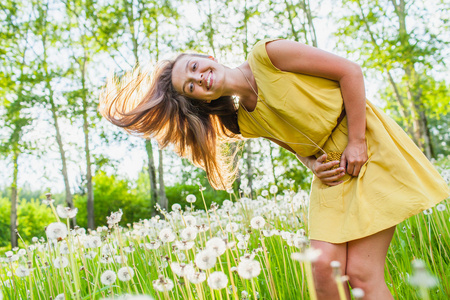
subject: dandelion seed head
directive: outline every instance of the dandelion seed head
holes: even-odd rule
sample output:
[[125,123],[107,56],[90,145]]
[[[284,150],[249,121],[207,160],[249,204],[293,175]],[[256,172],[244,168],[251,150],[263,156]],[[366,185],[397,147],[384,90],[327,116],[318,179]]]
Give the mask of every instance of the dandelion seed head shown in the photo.
[[271,186],[269,190],[271,194],[276,194],[278,191],[278,187],[274,185],[272,186]]
[[187,277],[190,282],[194,284],[198,284],[204,282],[206,279],[206,274],[203,272],[194,272],[190,274],[189,273]]
[[111,215],[106,217],[107,219],[107,224],[110,226],[108,227],[113,227],[114,225],[119,223],[122,217],[123,213],[121,209],[120,208],[118,212],[112,212]]
[[149,243],[145,243],[144,245],[146,249],[150,250],[154,250],[158,249],[161,245],[161,242],[157,241],[152,241]]
[[119,279],[120,280],[124,282],[127,281],[131,280],[134,275],[134,270],[130,267],[122,267],[117,271],[117,275]]
[[357,299],[363,299],[364,295],[365,295],[364,291],[360,288],[354,288],[353,290],[352,288],[352,293],[356,300]]
[[228,283],[228,279],[226,275],[222,272],[221,271],[218,271],[211,273],[207,280],[208,285],[213,289],[219,290],[225,288],[227,288],[226,287]]
[[260,216],[255,216],[257,217],[252,218],[250,224],[253,229],[261,229],[265,226],[265,222],[266,223],[264,218]]
[[192,203],[196,202],[196,196],[192,194],[188,194],[190,195],[187,195],[186,200],[188,203]]
[[223,239],[216,237],[214,237],[212,238],[206,242],[206,247],[214,252],[216,256],[219,256],[225,253],[226,249],[226,244],[223,240]]
[[237,271],[240,276],[245,279],[250,279],[256,277],[260,274],[261,270],[261,267],[259,261],[253,260],[242,260],[239,264],[237,268]]
[[55,300],[65,300],[65,297],[64,293],[60,293],[62,294],[58,294],[55,298]]
[[58,257],[53,260],[53,264],[55,268],[59,268],[58,269],[67,267],[69,263],[69,261],[66,257],[62,256],[63,257]]
[[166,243],[171,242],[175,240],[175,236],[171,228],[165,228],[161,230],[158,236],[161,241],[161,242]]
[[198,268],[202,270],[206,270],[211,268],[216,264],[217,258],[214,252],[211,250],[207,248],[208,249],[203,250],[198,253],[197,254],[195,258],[195,263]]
[[15,272],[16,276],[20,277],[20,278],[29,276],[30,274],[30,269],[26,268],[28,267],[22,266],[18,266],[20,267],[16,268]]
[[172,208],[172,211],[176,212],[180,212],[182,208],[180,204],[176,203],[174,204],[173,204],[171,208]]
[[56,209],[57,214],[62,218],[74,218],[76,215],[78,211],[78,208],[63,207],[62,205],[58,205]]
[[439,211],[445,211],[446,209],[446,208],[445,204],[441,204],[443,203],[439,204],[436,206],[436,210]]
[[186,225],[186,227],[191,227],[195,226],[197,222],[195,217],[190,215],[186,216],[184,216],[184,220]]
[[190,274],[194,272],[195,272],[195,270],[192,264],[188,264],[182,263],[174,262],[170,265],[172,270],[177,276],[182,277],[188,276]]
[[66,238],[68,234],[68,232],[67,228],[65,224],[60,222],[56,222],[48,225],[46,229],[46,234],[49,240],[63,239]]
[[239,226],[238,224],[234,222],[231,222],[227,224],[225,230],[230,233],[237,232],[239,230]]
[[425,210],[422,212],[426,215],[428,215],[432,214],[433,211],[432,208],[429,208]]
[[270,194],[269,193],[267,190],[263,190],[261,193],[261,196],[266,197]]
[[438,282],[436,278],[428,272],[426,268],[426,264],[421,260],[417,259],[412,262],[414,270],[414,275],[410,277],[409,278],[409,282],[411,285],[416,286],[427,288],[431,288],[437,285]]
[[291,258],[298,261],[305,261],[314,262],[318,259],[322,252],[320,249],[319,249],[310,248],[306,249],[302,252],[296,252],[291,254]]
[[159,276],[159,278],[158,279],[153,281],[153,285],[156,290],[161,292],[173,290],[174,284],[172,280],[163,276]]
[[114,271],[110,270],[105,270],[107,271],[103,272],[100,278],[101,281],[103,285],[111,285],[116,281],[117,277],[116,273]]

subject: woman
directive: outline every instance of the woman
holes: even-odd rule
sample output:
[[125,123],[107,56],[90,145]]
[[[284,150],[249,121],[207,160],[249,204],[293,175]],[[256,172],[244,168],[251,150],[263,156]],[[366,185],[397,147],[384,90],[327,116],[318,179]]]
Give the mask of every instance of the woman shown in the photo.
[[[247,61],[235,69],[226,68],[211,57],[183,54],[175,60],[162,64],[147,87],[147,74],[130,74],[117,92],[114,82],[110,81],[101,97],[101,112],[108,120],[132,133],[155,138],[163,148],[171,143],[181,156],[189,157],[195,164],[204,168],[212,185],[216,188],[227,188],[232,181],[235,172],[232,168],[232,155],[223,154],[221,143],[247,137],[266,137],[294,153],[315,174],[311,189],[309,216],[311,245],[322,250],[322,254],[313,267],[319,299],[338,299],[337,287],[331,279],[330,261],[336,260],[341,263],[342,273],[348,275],[351,287],[364,289],[367,299],[393,299],[384,281],[384,265],[387,251],[397,223],[434,205],[448,196],[448,186],[420,151],[395,122],[390,119],[366,100],[362,70],[359,66],[345,59],[309,46],[287,40],[265,40],[256,44]],[[341,156],[340,160],[326,161],[327,154]],[[232,96],[239,96],[239,108],[235,107]]]

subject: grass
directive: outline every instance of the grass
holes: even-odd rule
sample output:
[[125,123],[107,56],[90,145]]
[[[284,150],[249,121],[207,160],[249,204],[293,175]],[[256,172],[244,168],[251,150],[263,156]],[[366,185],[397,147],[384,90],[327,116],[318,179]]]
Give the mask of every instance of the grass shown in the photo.
[[[305,191],[295,194],[291,190],[272,195],[266,191],[255,200],[230,194],[231,200],[224,201],[221,207],[214,205],[207,211],[186,209],[169,212],[162,212],[162,216],[139,222],[127,227],[119,226],[120,213],[116,215],[109,228],[101,227],[90,233],[82,229],[70,230],[69,234],[58,239],[38,240],[29,245],[22,243],[21,248],[1,258],[0,280],[2,299],[97,299],[126,294],[144,294],[159,299],[314,299],[310,260],[307,239],[307,197]],[[388,254],[385,274],[388,285],[396,299],[449,299],[450,295],[450,223],[449,203],[446,199],[439,206],[411,218],[398,225]],[[210,249],[205,243],[213,237],[219,237],[227,243],[213,245],[221,254],[216,254],[217,260],[212,267],[199,270],[193,263],[201,250]],[[190,243],[180,244],[189,214],[195,218],[197,235]],[[421,288],[409,283],[420,277],[433,281],[428,271],[437,279],[435,285]],[[419,259],[425,263],[425,272],[414,274],[412,262]],[[220,272],[226,275],[226,282],[219,279],[209,284],[212,272]],[[108,281],[101,276],[109,269],[119,278]],[[191,272],[197,272],[198,277],[206,276],[206,280],[197,284]],[[189,274],[176,275],[180,266],[173,263],[179,263]],[[64,260],[68,263],[58,268],[57,258]],[[160,236],[161,229],[170,228],[165,236]],[[255,223],[259,215],[264,218],[262,223]],[[238,228],[231,230],[231,223],[237,224]],[[304,256],[300,261],[294,259],[300,254]],[[55,221],[60,218],[55,213]],[[127,277],[125,273],[135,273]]]

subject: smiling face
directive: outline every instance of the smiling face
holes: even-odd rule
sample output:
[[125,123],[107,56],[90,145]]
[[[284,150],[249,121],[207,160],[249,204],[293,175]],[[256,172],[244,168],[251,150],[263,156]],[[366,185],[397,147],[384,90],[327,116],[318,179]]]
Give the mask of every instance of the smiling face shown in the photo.
[[208,101],[214,100],[224,95],[225,67],[212,59],[207,57],[191,55],[184,55],[174,65],[172,73],[172,83],[176,91],[180,94],[190,98]]

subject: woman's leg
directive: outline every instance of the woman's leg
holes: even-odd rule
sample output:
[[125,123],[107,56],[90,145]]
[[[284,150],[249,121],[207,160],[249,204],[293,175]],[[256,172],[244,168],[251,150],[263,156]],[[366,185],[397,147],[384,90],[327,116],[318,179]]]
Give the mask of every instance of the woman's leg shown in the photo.
[[395,230],[395,226],[370,236],[360,239],[348,242],[347,255],[347,266],[346,270],[349,277],[349,281],[352,288],[360,288],[364,290],[365,294],[364,300],[379,299],[394,299],[385,282],[384,275],[385,263],[387,252]]
[[[339,296],[336,283],[332,275],[332,269],[330,265],[331,261],[339,261],[341,264],[341,273],[345,275],[345,267],[347,263],[347,243],[337,244],[333,244],[326,242],[314,240],[311,240],[311,246],[316,249],[321,249],[322,253],[319,257],[317,261],[313,263],[313,272],[317,295],[319,300],[338,300]],[[346,283],[344,283],[347,295],[348,297],[348,287]]]

